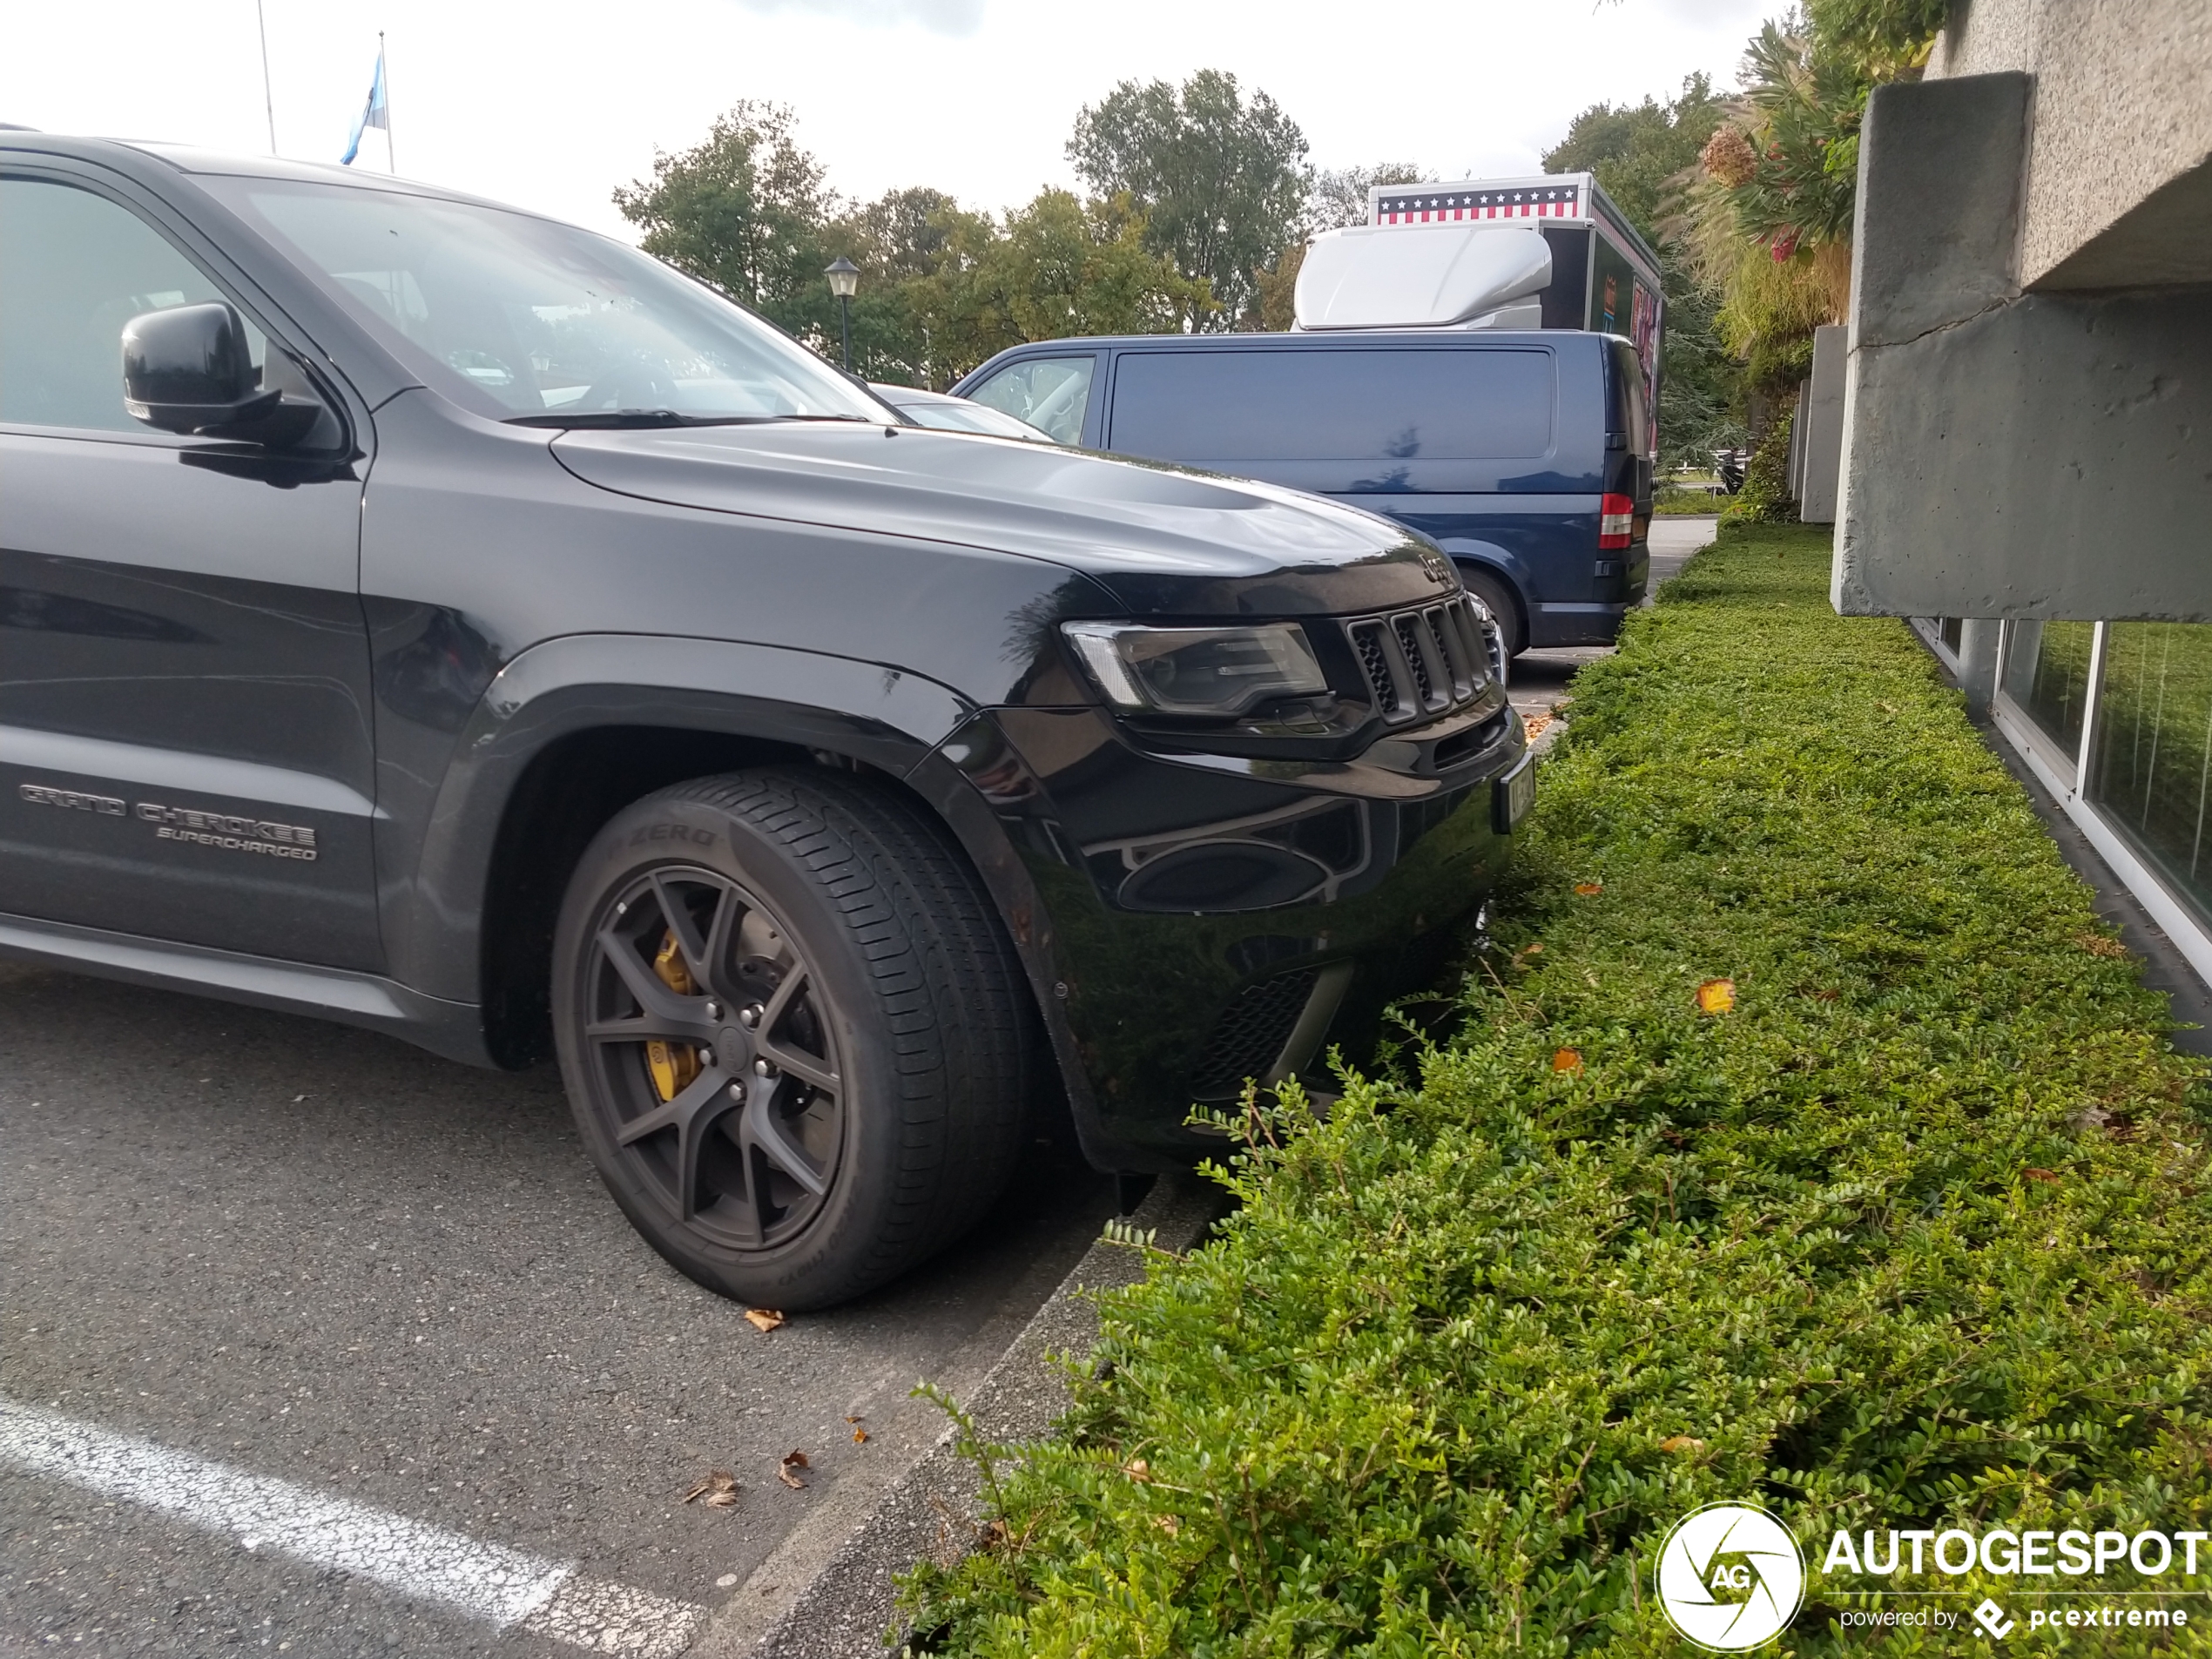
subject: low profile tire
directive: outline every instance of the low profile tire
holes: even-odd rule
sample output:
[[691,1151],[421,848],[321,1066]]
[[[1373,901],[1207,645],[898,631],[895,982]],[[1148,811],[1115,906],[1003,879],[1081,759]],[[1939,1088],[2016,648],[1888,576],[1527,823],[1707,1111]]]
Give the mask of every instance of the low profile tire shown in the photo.
[[555,941],[554,1021],[562,1070],[586,1147],[619,1206],[663,1257],[700,1284],[754,1305],[795,1312],[847,1300],[914,1266],[974,1224],[1003,1186],[1021,1143],[1036,1021],[1011,947],[972,869],[935,822],[901,799],[826,769],[745,772],[680,785],[631,805],[597,835],[570,880]]
[[1496,619],[1505,637],[1506,654],[1509,661],[1527,649],[1527,631],[1517,600],[1507,583],[1487,570],[1463,563],[1460,567],[1463,586],[1481,601]]

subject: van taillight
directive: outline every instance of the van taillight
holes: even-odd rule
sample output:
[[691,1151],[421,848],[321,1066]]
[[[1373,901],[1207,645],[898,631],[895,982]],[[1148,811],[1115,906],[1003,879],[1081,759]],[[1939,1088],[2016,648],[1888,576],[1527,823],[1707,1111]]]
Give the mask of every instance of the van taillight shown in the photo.
[[1600,550],[1624,550],[1629,547],[1632,540],[1634,504],[1631,496],[1608,493],[1602,497],[1598,545]]

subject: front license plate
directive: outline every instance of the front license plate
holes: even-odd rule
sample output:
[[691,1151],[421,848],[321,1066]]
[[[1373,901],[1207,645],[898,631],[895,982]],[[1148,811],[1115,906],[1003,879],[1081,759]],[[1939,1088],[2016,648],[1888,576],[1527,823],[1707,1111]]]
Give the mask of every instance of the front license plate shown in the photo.
[[1535,790],[1535,755],[1529,754],[1510,772],[1495,782],[1494,821],[1499,833],[1510,833],[1533,806]]

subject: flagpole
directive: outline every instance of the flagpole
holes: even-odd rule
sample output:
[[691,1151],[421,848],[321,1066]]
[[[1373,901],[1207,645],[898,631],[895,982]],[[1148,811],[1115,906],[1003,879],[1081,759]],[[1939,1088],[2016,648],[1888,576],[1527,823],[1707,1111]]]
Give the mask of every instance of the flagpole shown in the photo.
[[384,31],[379,30],[380,49],[379,63],[384,85],[385,122],[388,152],[388,172],[396,175],[395,151],[391,124],[388,63],[386,55]]
[[266,25],[263,0],[255,0],[264,71],[265,96],[270,153],[273,156],[278,152],[273,120],[273,94],[266,42]]

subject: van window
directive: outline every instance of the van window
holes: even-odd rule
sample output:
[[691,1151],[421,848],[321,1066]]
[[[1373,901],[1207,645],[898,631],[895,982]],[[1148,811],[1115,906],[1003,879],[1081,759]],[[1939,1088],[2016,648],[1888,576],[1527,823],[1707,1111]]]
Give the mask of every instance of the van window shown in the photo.
[[1007,366],[965,395],[1043,431],[1058,442],[1070,445],[1079,442],[1096,367],[1096,356],[1086,355],[1025,359]]
[[1109,447],[1128,455],[1197,462],[1328,461],[1521,459],[1542,456],[1553,447],[1553,354],[1539,348],[1231,349],[1123,354],[1116,368]]

